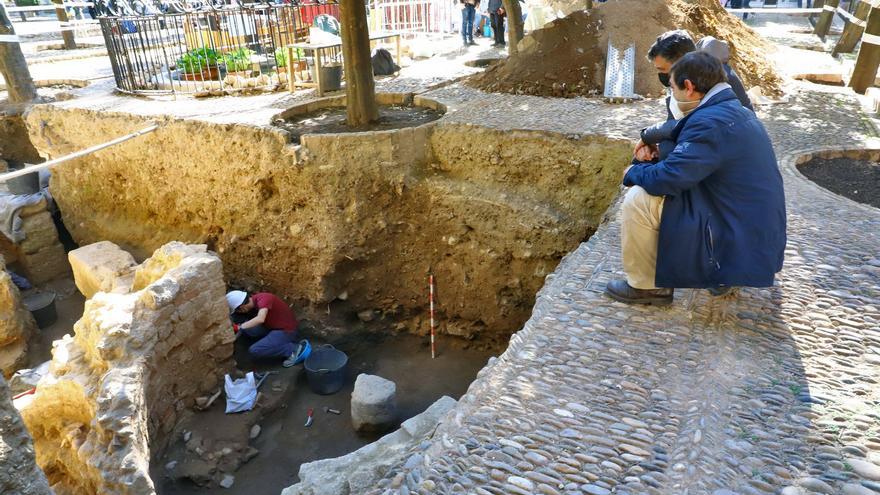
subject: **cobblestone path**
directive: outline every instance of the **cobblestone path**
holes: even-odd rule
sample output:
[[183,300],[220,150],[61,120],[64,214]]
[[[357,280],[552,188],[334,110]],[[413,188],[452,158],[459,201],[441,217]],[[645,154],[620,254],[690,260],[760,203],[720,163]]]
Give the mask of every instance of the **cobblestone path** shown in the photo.
[[[608,279],[622,275],[619,251],[619,214],[616,206],[596,235],[564,259],[539,294],[532,318],[512,339],[507,352],[484,369],[446,422],[372,493],[581,494],[866,494],[880,492],[880,210],[855,203],[816,187],[794,169],[798,156],[820,149],[879,147],[873,125],[859,111],[854,97],[831,90],[800,90],[788,104],[771,107],[760,114],[774,140],[785,182],[789,217],[785,267],[772,289],[743,289],[737,294],[714,299],[701,290],[677,290],[675,304],[669,309],[632,307],[609,300],[601,293]],[[516,111],[528,99],[485,94],[492,107],[511,110],[504,118],[483,117],[479,124],[522,129],[566,126],[567,117],[544,123],[527,109]],[[473,100],[467,89],[452,86],[429,95],[444,100]],[[559,100],[546,105],[586,105],[575,100]],[[622,128],[632,128],[632,121],[621,120]],[[469,120],[465,112],[452,119]]]

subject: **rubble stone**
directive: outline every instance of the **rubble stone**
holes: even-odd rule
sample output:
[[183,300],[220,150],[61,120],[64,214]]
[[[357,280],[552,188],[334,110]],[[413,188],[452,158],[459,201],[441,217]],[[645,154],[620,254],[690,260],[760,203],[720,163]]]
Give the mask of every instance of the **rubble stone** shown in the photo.
[[133,256],[110,241],[102,241],[69,251],[68,257],[73,273],[75,283],[80,292],[88,299],[99,291],[108,292],[120,291],[124,293],[131,289],[135,269],[137,264]]
[[445,395],[423,412],[404,423],[403,427],[356,451],[338,458],[321,460],[301,465],[299,473],[300,483],[282,490],[282,495],[336,495],[344,493],[362,493],[376,486],[377,482],[385,475],[390,466],[407,459],[406,454],[410,449],[416,448],[437,426],[455,405],[457,401]]
[[42,470],[37,467],[31,438],[24,426],[18,412],[13,405],[6,382],[0,375],[0,493],[20,495],[51,495],[52,491]]
[[356,379],[351,400],[351,417],[354,428],[358,431],[384,431],[394,426],[397,415],[396,386],[393,382],[375,375],[361,374]]
[[6,265],[2,256],[0,256],[0,372],[7,377],[25,365],[27,357],[28,340],[36,330],[36,324],[31,314],[23,305],[20,292],[5,269]]

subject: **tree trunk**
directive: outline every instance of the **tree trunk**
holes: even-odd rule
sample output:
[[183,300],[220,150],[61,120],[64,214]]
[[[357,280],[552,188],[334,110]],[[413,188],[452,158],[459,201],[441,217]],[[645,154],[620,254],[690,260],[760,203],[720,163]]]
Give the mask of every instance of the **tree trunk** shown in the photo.
[[365,4],[363,0],[340,0],[340,30],[342,41],[346,90],[347,122],[349,126],[362,126],[378,120],[378,109],[375,96],[375,87],[372,69],[370,43]]
[[[9,101],[13,103],[24,103],[35,99],[37,95],[35,86],[31,77],[27,64],[20,47],[19,43],[0,40],[0,72],[4,77],[9,95]],[[15,32],[2,1],[0,1],[0,36],[14,36]]]
[[508,53],[510,57],[516,54],[518,42],[523,38],[523,24],[521,6],[519,0],[502,0],[503,6],[507,14]]
[[61,31],[64,44],[64,49],[69,50],[73,50],[77,48],[74,36],[74,33],[67,24],[69,20],[67,13],[63,5],[63,0],[52,0],[56,7],[55,9],[56,17],[61,25],[62,31]]

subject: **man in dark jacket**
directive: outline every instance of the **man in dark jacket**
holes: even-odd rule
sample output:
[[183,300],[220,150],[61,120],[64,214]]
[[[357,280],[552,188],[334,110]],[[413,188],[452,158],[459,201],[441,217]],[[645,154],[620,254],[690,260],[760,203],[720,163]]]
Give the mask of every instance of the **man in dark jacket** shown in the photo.
[[773,284],[775,274],[782,268],[786,223],[783,184],[769,136],[753,112],[743,107],[728,84],[720,61],[705,52],[688,53],[671,67],[672,103],[687,114],[677,123],[674,134],[676,145],[667,158],[656,163],[634,163],[625,173],[623,184],[630,187],[622,208],[622,255],[627,279],[610,281],[605,291],[612,298],[629,303],[668,304],[672,302],[673,288],[707,288],[717,293],[733,286],[767,287]]

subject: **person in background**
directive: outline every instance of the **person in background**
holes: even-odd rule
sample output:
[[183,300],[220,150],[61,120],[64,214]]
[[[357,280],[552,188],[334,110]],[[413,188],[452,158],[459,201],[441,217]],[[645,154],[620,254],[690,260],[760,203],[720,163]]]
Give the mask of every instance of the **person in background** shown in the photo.
[[461,32],[464,46],[467,47],[475,44],[473,40],[473,32],[475,15],[480,2],[479,0],[459,0],[462,11],[462,21]]
[[494,42],[493,46],[498,47],[502,47],[506,46],[504,35],[504,23],[506,14],[501,0],[488,0],[488,9],[492,29],[494,36]]
[[297,348],[296,342],[298,323],[293,312],[284,301],[273,294],[266,292],[251,294],[236,290],[227,293],[226,298],[233,321],[233,332],[256,340],[248,349],[249,353],[254,359],[285,358],[283,366],[287,368],[296,364]]
[[474,35],[477,37],[482,37],[485,25],[488,21],[488,2],[478,4],[476,12],[476,16],[474,24]]

